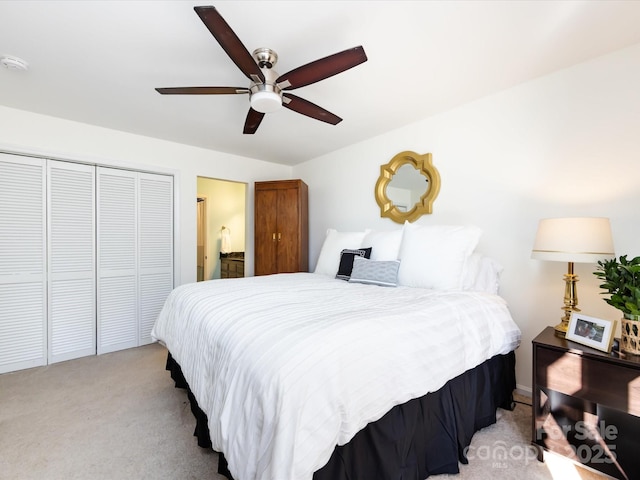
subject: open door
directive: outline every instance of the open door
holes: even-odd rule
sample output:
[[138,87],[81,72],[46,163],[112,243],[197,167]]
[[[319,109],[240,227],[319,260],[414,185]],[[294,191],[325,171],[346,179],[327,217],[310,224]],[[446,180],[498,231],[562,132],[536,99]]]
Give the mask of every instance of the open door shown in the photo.
[[205,196],[198,196],[197,199],[197,281],[199,282],[204,280],[207,266],[207,200]]

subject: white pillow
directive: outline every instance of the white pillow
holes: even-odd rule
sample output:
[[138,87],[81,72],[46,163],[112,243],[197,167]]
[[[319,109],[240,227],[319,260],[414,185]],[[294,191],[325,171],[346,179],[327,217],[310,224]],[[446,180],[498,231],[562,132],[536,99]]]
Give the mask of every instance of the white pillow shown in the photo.
[[477,262],[478,266],[473,279],[468,279],[467,281],[471,280],[471,282],[465,290],[471,290],[475,292],[485,292],[497,295],[500,288],[500,275],[504,269],[500,264],[493,259],[479,253],[473,253],[469,259],[476,256],[480,257]]
[[479,253],[472,253],[467,259],[463,270],[463,274],[462,289],[465,290],[471,291],[475,290],[475,284],[479,271],[483,255]]
[[396,229],[398,230],[386,231],[371,231],[366,234],[362,242],[361,248],[373,247],[372,248],[370,259],[376,261],[380,261],[397,260],[399,254],[402,238],[402,229]]
[[366,234],[369,230],[358,232],[339,232],[334,229],[328,229],[317,263],[314,273],[335,277],[338,271],[340,260],[340,256],[343,249],[359,249]]
[[477,245],[482,232],[478,227],[470,226],[422,226],[405,222],[400,252],[401,263],[398,276],[399,285],[442,290],[459,289],[463,288],[463,272],[467,260]]

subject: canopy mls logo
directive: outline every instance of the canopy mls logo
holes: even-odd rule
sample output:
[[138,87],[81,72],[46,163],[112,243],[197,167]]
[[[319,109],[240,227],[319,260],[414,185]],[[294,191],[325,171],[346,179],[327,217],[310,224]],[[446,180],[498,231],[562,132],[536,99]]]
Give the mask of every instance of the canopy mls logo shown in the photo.
[[509,467],[507,460],[515,462],[523,462],[527,465],[537,459],[537,451],[532,445],[514,445],[508,446],[506,442],[502,441],[497,441],[490,445],[482,445],[478,447],[469,446],[464,449],[464,456],[470,461],[476,459],[482,461],[490,461],[492,468],[498,468],[505,469]]
[[[616,462],[616,446],[614,442],[618,436],[618,428],[614,425],[606,425],[605,421],[600,421],[598,425],[589,424],[582,420],[573,425],[565,425],[548,431],[541,429],[536,430],[536,441],[553,442],[566,450],[561,452],[554,446],[554,451],[577,460],[584,464],[611,464]],[[508,468],[510,464],[506,461],[523,462],[527,465],[538,458],[537,449],[530,445],[508,445],[503,441],[497,441],[490,445],[484,445],[477,447],[469,446],[464,449],[464,454],[467,460],[476,459],[482,461],[490,461],[493,468]],[[571,445],[567,440],[570,436],[577,442],[585,442],[578,445]]]

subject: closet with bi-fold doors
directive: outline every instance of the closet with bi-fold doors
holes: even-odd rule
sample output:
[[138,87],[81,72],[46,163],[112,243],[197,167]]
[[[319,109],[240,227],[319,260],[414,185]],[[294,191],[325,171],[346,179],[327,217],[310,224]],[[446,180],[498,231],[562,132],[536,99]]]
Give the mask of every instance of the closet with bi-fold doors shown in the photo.
[[0,153],[0,373],[38,366],[90,355],[104,353],[151,343],[150,333],[156,317],[173,286],[173,176],[55,160]]

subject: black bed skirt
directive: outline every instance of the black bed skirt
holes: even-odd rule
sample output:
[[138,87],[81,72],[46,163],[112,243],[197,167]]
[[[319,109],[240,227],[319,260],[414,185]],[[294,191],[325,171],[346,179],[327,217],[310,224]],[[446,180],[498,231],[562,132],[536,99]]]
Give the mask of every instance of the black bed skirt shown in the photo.
[[[465,448],[470,444],[473,434],[480,429],[495,423],[497,408],[513,410],[513,392],[515,388],[515,353],[511,352],[505,355],[499,355],[449,381],[439,390],[393,408],[379,420],[371,423],[355,435],[348,444],[336,447],[327,464],[314,474],[313,480],[423,480],[431,475],[459,473],[459,463],[467,463],[464,453]],[[206,414],[200,409],[183,376],[179,366],[169,353],[166,367],[178,388],[185,388],[196,420],[195,435],[201,448],[211,448],[211,444]],[[232,480],[224,455],[220,453],[218,472]]]

